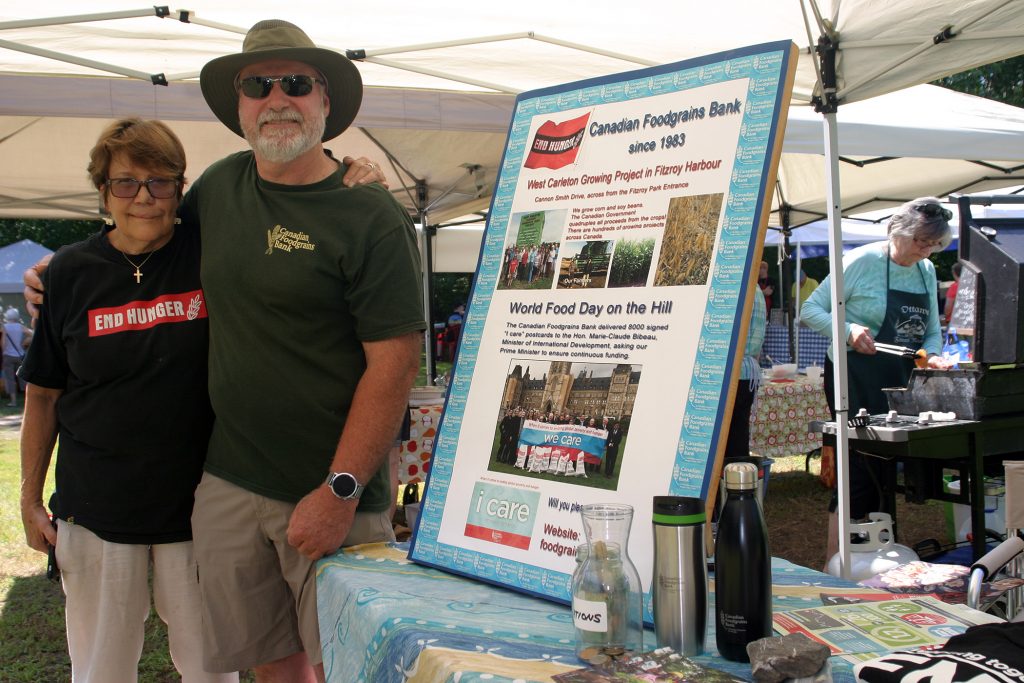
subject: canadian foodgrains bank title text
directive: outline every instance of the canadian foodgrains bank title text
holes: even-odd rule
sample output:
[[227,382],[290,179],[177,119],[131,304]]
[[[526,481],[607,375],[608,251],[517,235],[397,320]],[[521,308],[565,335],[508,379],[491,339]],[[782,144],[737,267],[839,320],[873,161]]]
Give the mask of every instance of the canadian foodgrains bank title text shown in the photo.
[[[642,118],[623,118],[618,121],[610,122],[592,121],[587,129],[590,137],[625,134],[639,134],[644,131],[652,131],[660,128],[675,129],[677,125],[697,120],[742,114],[743,104],[738,97],[731,102],[712,101],[707,107],[702,106],[681,110],[673,110],[663,113],[645,113]],[[657,149],[671,149],[681,147],[685,144],[686,134],[682,132],[674,133],[667,133],[653,140],[637,140],[629,144],[628,153],[633,154],[655,151]]]

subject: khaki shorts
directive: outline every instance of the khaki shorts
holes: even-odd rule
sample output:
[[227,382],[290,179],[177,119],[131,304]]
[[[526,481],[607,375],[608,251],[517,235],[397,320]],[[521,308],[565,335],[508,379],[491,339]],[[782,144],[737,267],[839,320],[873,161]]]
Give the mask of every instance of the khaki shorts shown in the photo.
[[[208,671],[220,672],[244,670],[275,661],[304,650],[313,665],[322,662],[316,604],[315,562],[298,553],[287,541],[287,528],[294,504],[263,497],[205,472],[196,492],[192,520],[195,556],[198,566],[203,610],[204,663]],[[358,513],[344,545],[395,539],[387,511],[379,513]]]

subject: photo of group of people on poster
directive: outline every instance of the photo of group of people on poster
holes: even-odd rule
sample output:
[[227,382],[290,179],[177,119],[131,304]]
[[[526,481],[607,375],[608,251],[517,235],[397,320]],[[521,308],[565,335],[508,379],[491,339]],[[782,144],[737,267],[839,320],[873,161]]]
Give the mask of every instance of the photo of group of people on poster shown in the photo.
[[640,377],[640,366],[625,364],[578,363],[516,359],[511,362],[490,455],[490,470],[497,472],[544,478],[567,478],[580,485],[615,490]]

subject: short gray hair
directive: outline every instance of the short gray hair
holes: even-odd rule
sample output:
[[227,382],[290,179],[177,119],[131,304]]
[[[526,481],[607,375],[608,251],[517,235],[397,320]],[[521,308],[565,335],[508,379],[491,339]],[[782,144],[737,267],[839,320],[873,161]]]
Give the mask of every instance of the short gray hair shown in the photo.
[[934,197],[923,197],[905,203],[889,218],[888,233],[890,237],[897,236],[911,239],[915,238],[926,241],[939,241],[942,250],[948,247],[952,240],[952,231],[948,222],[952,215],[951,211],[942,206],[940,200]]

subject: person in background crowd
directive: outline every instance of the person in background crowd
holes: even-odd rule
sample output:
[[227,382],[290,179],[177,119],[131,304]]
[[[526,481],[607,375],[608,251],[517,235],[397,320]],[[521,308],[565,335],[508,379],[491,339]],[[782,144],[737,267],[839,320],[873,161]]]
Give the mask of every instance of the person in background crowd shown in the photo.
[[22,324],[18,310],[12,307],[5,311],[2,332],[2,371],[5,390],[9,398],[9,407],[16,407],[19,388],[25,390],[24,382],[17,377],[16,373],[24,358],[25,351],[32,339],[33,331]]
[[444,336],[445,346],[445,359],[454,361],[456,350],[462,326],[464,321],[465,309],[465,305],[460,303],[454,308],[453,313],[447,318]]
[[764,296],[766,307],[770,311],[773,306],[773,297],[777,287],[775,280],[769,276],[769,267],[767,261],[761,261],[759,268],[758,285]]
[[952,273],[954,281],[947,290],[944,307],[943,321],[948,324],[952,317],[962,269],[962,264],[958,261],[952,265]]
[[750,319],[746,341],[726,444],[724,457],[726,461],[737,459],[749,458],[750,417],[753,404],[762,375],[759,360],[766,332],[766,302],[762,292],[759,288],[754,291]]
[[[806,300],[817,287],[819,283],[814,278],[809,278],[802,268],[799,272],[799,303],[801,308]],[[797,300],[797,285],[795,282],[791,287],[791,295],[793,300]]]
[[[948,222],[952,215],[935,197],[924,197],[903,204],[889,220],[887,240],[862,246],[847,253],[843,259],[846,320],[848,406],[850,415],[855,415],[862,407],[872,414],[886,413],[889,405],[881,388],[906,385],[914,365],[913,359],[877,352],[876,342],[926,350],[928,368],[946,369],[950,364],[941,357],[941,339],[934,267],[927,256],[946,247],[953,237]],[[862,519],[880,507],[882,473],[877,461],[861,453],[850,453],[850,514],[853,519]],[[826,278],[808,298],[802,310],[802,320],[812,329],[831,338],[831,320],[832,310],[830,278]],[[830,345],[824,370],[825,392],[834,419],[834,367]],[[838,549],[838,525],[835,513],[837,500],[834,495],[829,507],[830,517],[827,559]]]
[[[201,609],[190,523],[194,491],[200,477],[212,420],[206,385],[207,311],[199,279],[199,232],[192,226],[174,227],[185,178],[185,153],[176,136],[161,122],[125,118],[106,127],[90,154],[89,175],[113,221],[101,234],[58,250],[45,274],[49,297],[21,371],[28,384],[22,439],[22,517],[29,546],[44,553],[54,546],[66,596],[67,637],[74,681],[98,682],[136,680],[150,603],[149,572],[153,570],[152,595],[156,613],[166,623],[172,661],[184,681],[237,681],[237,674],[207,674],[202,664]],[[56,526],[52,526],[41,496],[52,453],[59,434],[55,491],[49,502]],[[167,315],[147,316],[159,305]],[[153,322],[132,325],[130,316]]]

